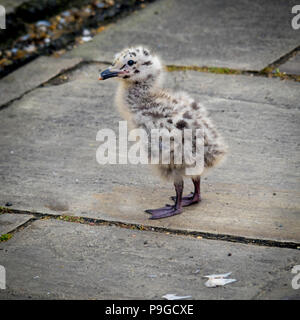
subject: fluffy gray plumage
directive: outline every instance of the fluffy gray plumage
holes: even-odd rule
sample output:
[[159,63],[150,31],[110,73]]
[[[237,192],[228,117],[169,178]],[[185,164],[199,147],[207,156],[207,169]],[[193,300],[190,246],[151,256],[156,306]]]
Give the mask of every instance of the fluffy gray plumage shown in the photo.
[[[158,56],[152,53],[147,49],[143,47],[127,48],[116,55],[112,66],[108,69],[112,76],[116,76],[120,79],[120,83],[116,97],[116,103],[121,114],[125,120],[127,120],[132,128],[144,128],[149,134],[152,129],[165,129],[169,131],[175,130],[193,129],[192,141],[183,140],[183,144],[189,142],[190,147],[194,152],[198,144],[204,142],[204,164],[205,170],[213,167],[223,159],[227,149],[221,137],[208,117],[205,109],[200,103],[196,101],[185,92],[173,92],[169,90],[162,89],[161,85],[163,77],[164,69]],[[191,166],[183,156],[183,164],[174,164],[174,156],[178,152],[176,143],[172,142],[170,151],[171,155],[171,164],[162,164],[162,162],[155,166],[162,177],[175,181],[181,181],[186,174],[186,168]],[[192,178],[199,178],[203,172],[199,172],[194,174]],[[151,150],[158,154],[164,146],[160,145],[157,150]],[[197,136],[196,129],[200,129],[204,136]]]

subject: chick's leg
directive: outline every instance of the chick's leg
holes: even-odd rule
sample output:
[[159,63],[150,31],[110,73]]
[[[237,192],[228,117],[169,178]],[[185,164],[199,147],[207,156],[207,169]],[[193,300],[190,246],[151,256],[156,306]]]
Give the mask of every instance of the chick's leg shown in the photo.
[[[194,186],[194,192],[193,192],[187,196],[183,197],[182,200],[182,207],[188,206],[199,202],[201,201],[200,184],[201,181],[199,177],[192,179]],[[176,201],[176,196],[174,196],[170,198],[173,200]]]
[[183,184],[183,180],[174,183],[175,188],[176,192],[176,196],[175,205],[171,206],[172,205],[166,205],[165,207],[157,209],[153,209],[145,210],[147,213],[151,213],[152,215],[150,219],[159,219],[168,217],[179,214],[182,212],[182,200]]

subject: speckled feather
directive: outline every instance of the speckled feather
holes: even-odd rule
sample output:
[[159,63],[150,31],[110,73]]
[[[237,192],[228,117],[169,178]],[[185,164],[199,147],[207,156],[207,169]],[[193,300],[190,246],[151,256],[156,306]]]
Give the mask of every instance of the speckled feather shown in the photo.
[[[201,139],[197,139],[196,129],[202,129],[204,133],[204,144],[205,150],[204,157],[205,169],[213,167],[223,159],[227,151],[227,148],[222,138],[209,118],[203,105],[196,101],[184,92],[174,92],[161,88],[161,84],[163,77],[163,68],[159,58],[144,47],[128,48],[116,55],[113,66],[126,72],[121,78],[121,82],[116,97],[116,103],[121,114],[129,123],[132,128],[144,128],[149,134],[151,129],[165,129],[169,131],[176,130],[192,129],[193,131],[191,147],[194,153],[197,144]],[[174,161],[167,165],[161,163],[156,166],[159,172],[162,177],[175,180],[185,175],[185,168],[189,166],[183,157],[183,163],[179,165],[173,163]],[[176,142],[171,145],[171,161],[177,151]],[[132,59],[134,63],[131,67],[127,65],[128,59]],[[155,151],[159,154],[159,149]]]

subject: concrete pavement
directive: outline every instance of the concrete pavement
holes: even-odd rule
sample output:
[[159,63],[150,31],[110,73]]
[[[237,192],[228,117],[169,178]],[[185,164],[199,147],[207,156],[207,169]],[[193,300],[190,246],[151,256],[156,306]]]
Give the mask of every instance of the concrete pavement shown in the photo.
[[[6,268],[8,289],[0,291],[0,298],[9,299],[21,296],[26,299],[162,299],[163,295],[170,293],[186,296],[190,295],[193,299],[299,299],[299,292],[291,287],[291,282],[294,276],[291,272],[292,267],[299,262],[299,254],[298,250],[262,247],[211,240],[197,239],[184,236],[167,235],[162,233],[131,230],[110,226],[93,226],[54,220],[39,220],[17,233],[6,243],[0,244],[0,261]],[[235,278],[237,281],[224,287],[206,288],[204,275],[232,272],[231,278]]]
[[18,98],[33,89],[48,81],[64,71],[69,69],[75,66],[80,63],[81,59],[80,58],[70,59],[58,59],[50,57],[40,57],[33,62],[26,65],[22,68],[17,71],[19,72],[14,72],[9,75],[5,77],[5,81],[1,81],[0,86],[0,90],[2,94],[2,98],[0,104],[0,108],[4,106],[9,102]]
[[[159,180],[146,165],[99,165],[96,161],[97,131],[106,127],[118,131],[118,123],[121,119],[114,106],[115,81],[97,82],[98,70],[107,66],[98,61],[110,61],[119,48],[141,42],[157,50],[166,64],[229,67],[237,69],[261,70],[300,44],[299,32],[290,28],[289,2],[268,3],[241,1],[219,10],[218,19],[212,19],[220,5],[219,1],[190,1],[184,6],[180,0],[158,1],[103,31],[91,42],[78,47],[59,58],[44,57],[31,63],[0,80],[2,108],[0,134],[0,204],[12,203],[12,212],[0,216],[1,234],[11,232],[12,222],[18,228],[11,239],[0,244],[0,264],[6,266],[8,275],[7,290],[0,290],[0,298],[41,298],[158,299],[168,292],[191,296],[195,299],[299,299],[299,292],[291,287],[291,269],[300,262],[300,214],[299,129],[300,120],[299,101],[300,97],[299,82],[259,76],[214,74],[191,71],[167,72],[166,86],[175,90],[184,89],[205,105],[214,121],[228,143],[230,151],[227,161],[202,179],[203,200],[201,204],[186,209],[183,214],[167,219],[151,221],[143,209],[165,205],[173,193],[173,187]],[[230,271],[239,281],[223,288],[207,289],[200,275]],[[110,222],[116,225],[89,225],[87,218]],[[85,218],[84,224],[71,223],[72,216]],[[221,238],[237,242],[197,239],[196,235],[217,239]],[[239,242],[259,242],[268,246],[245,245]],[[126,229],[134,226],[140,229],[153,228],[152,232]],[[56,220],[61,214],[68,217],[64,222]],[[42,219],[40,214],[49,214],[50,219]],[[190,192],[191,184],[186,182],[186,192]],[[27,220],[33,216],[40,221]],[[187,235],[178,235],[175,230]]]
[[280,71],[282,72],[286,72],[287,74],[291,74],[300,75],[300,55],[299,53],[293,57],[285,63],[280,66]]
[[102,61],[111,61],[114,54],[126,47],[136,44],[146,45],[155,50],[162,56],[167,64],[224,67],[247,70],[254,70],[258,71],[277,60],[299,45],[300,41],[299,32],[291,28],[291,8],[295,5],[295,1],[271,1],[232,0],[224,2],[220,0],[188,0],[184,1],[172,0],[162,0],[154,3],[138,14],[130,16],[99,34],[94,41],[78,48],[67,55],[73,57],[80,57],[87,60]]
[[[108,127],[118,132],[118,123],[121,119],[113,104],[116,85],[115,81],[99,82],[95,80],[100,65],[87,65],[68,75],[69,81],[58,86],[49,85],[35,90],[2,111],[2,115],[7,121],[1,129],[2,170],[5,183],[1,196],[1,203],[13,202],[13,208],[55,214],[63,212],[72,215],[194,231],[300,243],[300,227],[297,213],[300,207],[298,162],[299,112],[296,102],[299,97],[298,83],[281,81],[277,79],[259,79],[242,76],[220,76],[195,72],[183,73],[169,73],[168,85],[174,88],[178,86],[189,91],[193,96],[204,103],[230,146],[230,152],[226,162],[203,179],[203,202],[199,205],[187,208],[182,215],[158,221],[149,221],[147,215],[143,212],[146,208],[164,205],[174,193],[172,184],[161,182],[146,165],[99,165],[94,157],[100,143],[95,141],[98,130]],[[272,101],[279,93],[287,106]],[[191,182],[187,181],[186,192],[190,192]],[[248,89],[242,92],[243,83]],[[250,93],[256,91],[254,100]],[[221,92],[226,88],[227,97]]]

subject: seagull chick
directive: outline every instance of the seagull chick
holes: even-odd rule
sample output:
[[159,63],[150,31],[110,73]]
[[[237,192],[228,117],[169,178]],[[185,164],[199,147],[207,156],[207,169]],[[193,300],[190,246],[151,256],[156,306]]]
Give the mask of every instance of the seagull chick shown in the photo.
[[[100,73],[99,80],[104,80],[115,77],[121,80],[116,97],[116,103],[121,114],[131,127],[144,129],[150,138],[153,129],[164,130],[169,133],[182,132],[187,129],[191,129],[192,133],[190,137],[182,136],[180,143],[171,137],[169,147],[169,163],[164,162],[162,154],[165,149],[163,135],[157,147],[147,144],[149,157],[157,155],[159,161],[154,165],[162,177],[172,181],[175,187],[176,196],[172,198],[174,205],[170,205],[157,209],[144,210],[152,215],[150,219],[158,219],[180,214],[183,207],[201,202],[200,187],[200,177],[207,169],[215,166],[224,158],[227,148],[221,137],[208,117],[204,107],[184,92],[173,92],[160,88],[164,69],[158,56],[152,53],[142,46],[126,49],[116,55],[112,66]],[[204,146],[203,159],[204,169],[193,171],[193,174],[187,174],[186,168],[193,168],[193,164],[187,158],[186,153],[181,159],[181,163],[174,160],[178,154],[182,154],[182,146],[194,153],[200,145]],[[191,177],[194,187],[194,192],[187,196],[183,197],[184,177]]]

